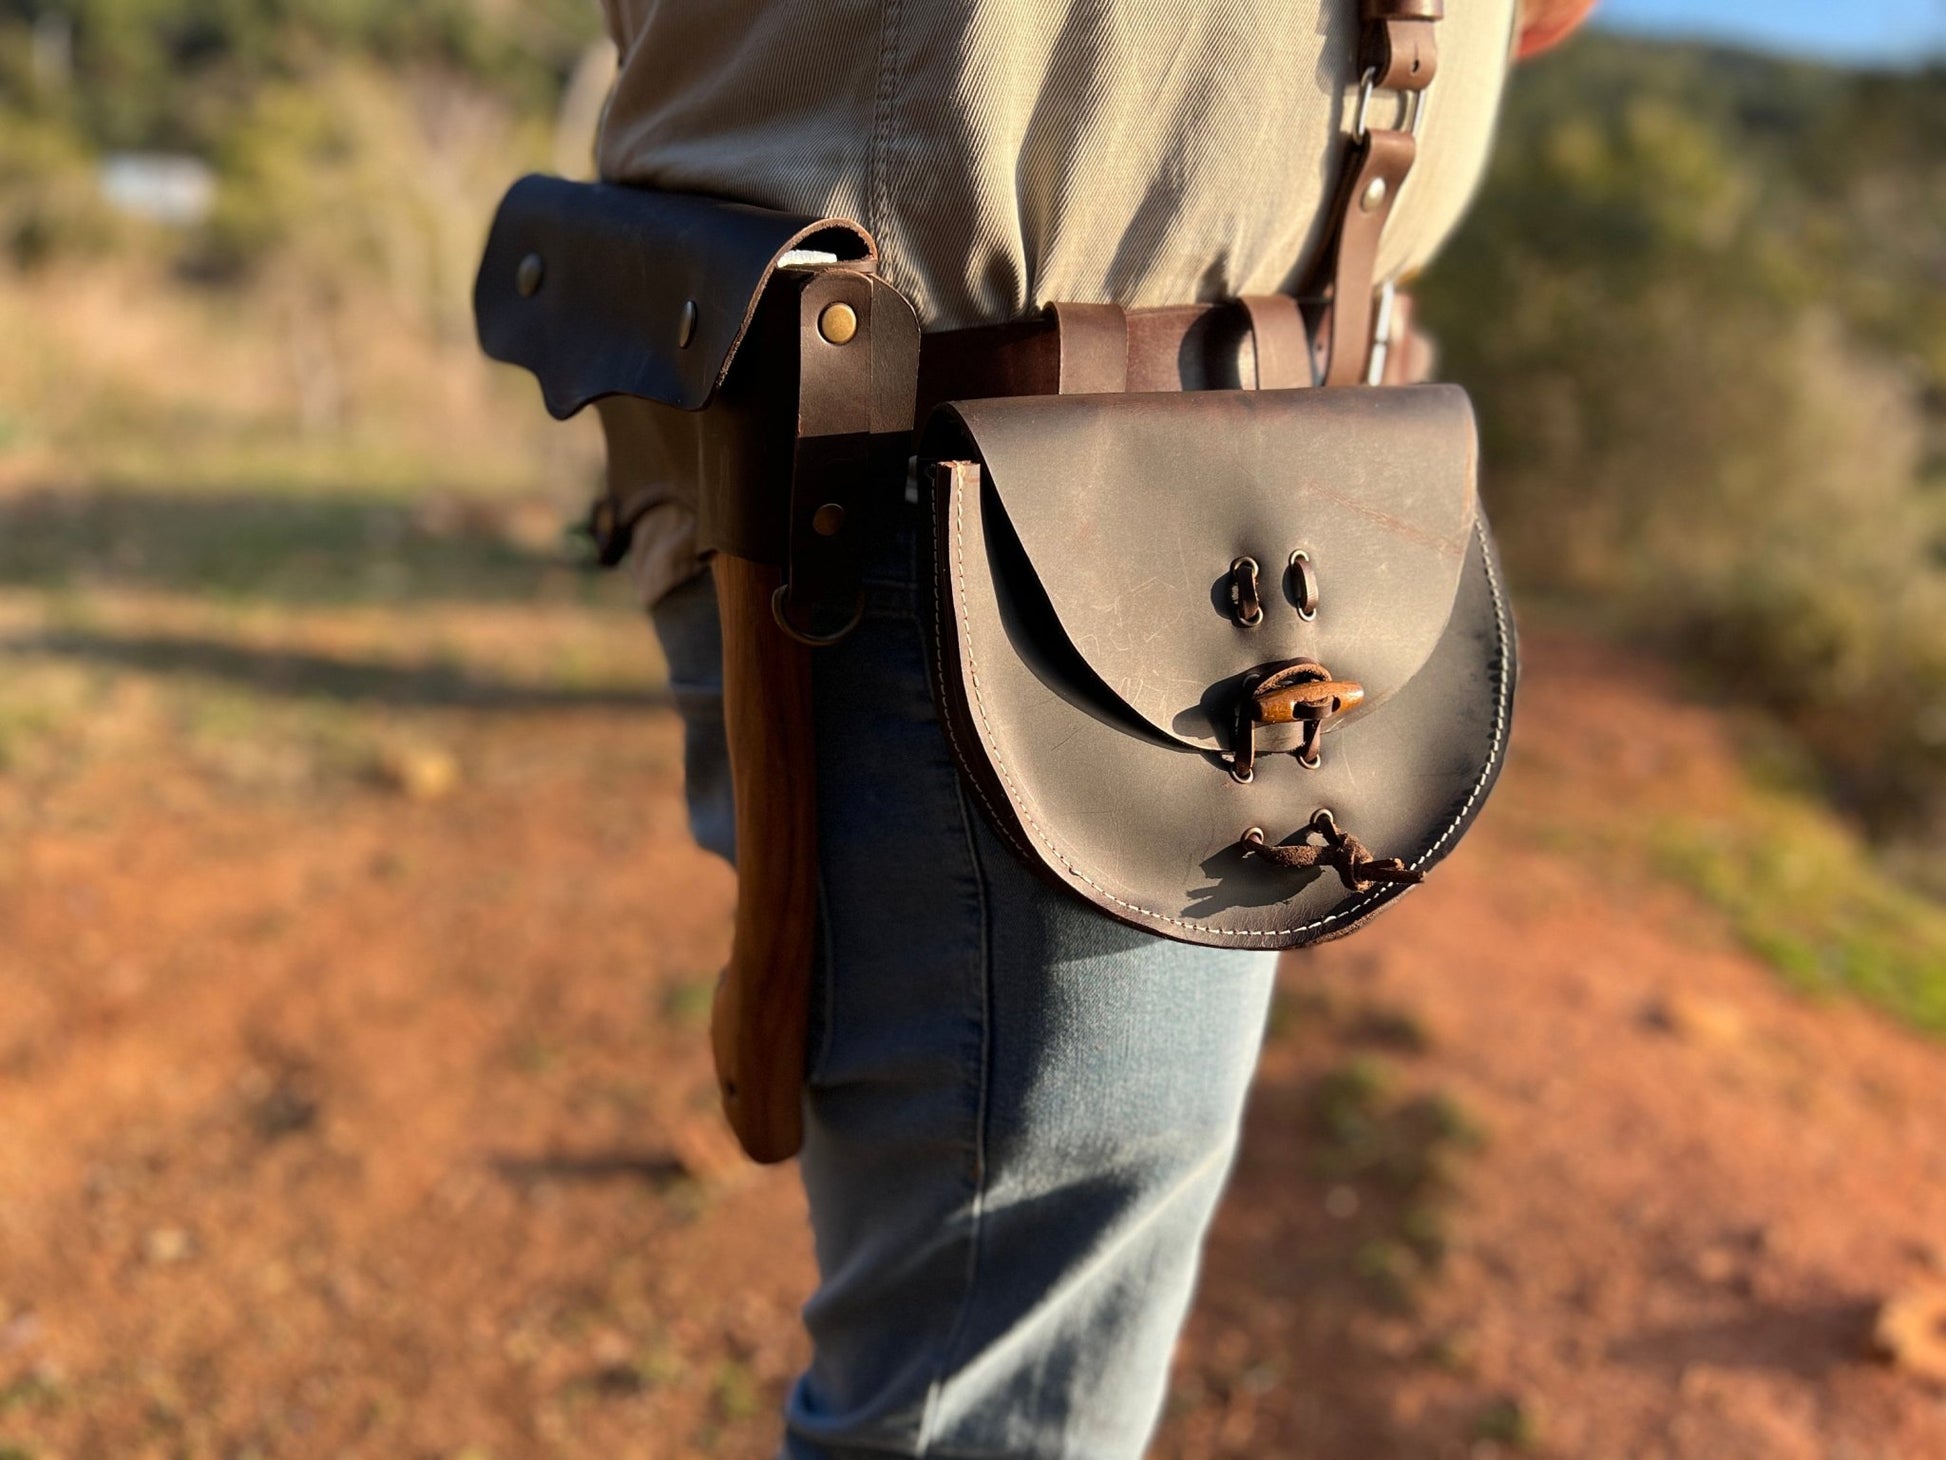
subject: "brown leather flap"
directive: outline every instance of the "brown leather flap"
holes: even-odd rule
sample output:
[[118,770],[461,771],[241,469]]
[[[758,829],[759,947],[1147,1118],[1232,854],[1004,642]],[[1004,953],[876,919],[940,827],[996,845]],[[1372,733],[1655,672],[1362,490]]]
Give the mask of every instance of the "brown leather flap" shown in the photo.
[[722,200],[534,175],[519,180],[503,199],[493,224],[474,291],[479,341],[489,357],[528,368],[539,380],[549,412],[563,419],[603,396],[628,395],[690,410],[703,409],[726,376],[771,274],[792,250],[826,253],[870,273],[876,267],[876,246],[863,228],[841,220],[807,218]]
[[[1458,386],[1430,385],[1401,388],[1039,397],[960,402],[941,408],[928,431],[925,459],[975,459],[1020,548],[1015,570],[1032,573],[1068,643],[1100,681],[1153,728],[1187,747],[1228,750],[1241,678],[1264,664],[1306,656],[1365,687],[1364,707],[1333,722],[1333,729],[1369,713],[1405,686],[1431,655],[1449,621],[1477,518],[1477,439],[1471,404]],[[1254,629],[1239,625],[1228,600],[1232,563],[1246,555],[1259,565],[1263,619]],[[1291,556],[1308,553],[1322,609],[1311,620],[1301,616]]]

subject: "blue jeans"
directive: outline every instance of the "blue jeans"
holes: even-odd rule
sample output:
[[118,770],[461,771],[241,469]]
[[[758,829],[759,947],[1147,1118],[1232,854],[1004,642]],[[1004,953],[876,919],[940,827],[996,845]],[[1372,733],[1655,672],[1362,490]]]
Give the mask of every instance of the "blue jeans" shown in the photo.
[[[1205,1231],[1230,1167],[1271,990],[1275,955],[1176,945],[1123,925],[1037,879],[999,839],[966,797],[929,700],[928,637],[917,612],[914,535],[906,530],[875,559],[864,623],[842,644],[815,652],[823,946],[812,1017],[803,1173],[822,1283],[804,1311],[815,1355],[789,1399],[785,1457],[1137,1458],[1161,1409],[1173,1343],[1189,1303]],[[653,612],[686,728],[691,823],[703,845],[731,854],[716,612],[706,577],[667,597]]]

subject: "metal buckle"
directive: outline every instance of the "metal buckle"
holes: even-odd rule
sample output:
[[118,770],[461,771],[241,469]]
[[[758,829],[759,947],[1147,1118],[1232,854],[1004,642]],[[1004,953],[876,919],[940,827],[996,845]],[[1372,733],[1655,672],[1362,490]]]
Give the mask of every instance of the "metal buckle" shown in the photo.
[[791,585],[787,582],[775,589],[771,603],[773,618],[778,628],[797,643],[812,647],[825,647],[844,640],[858,625],[864,616],[866,594],[862,588],[858,592],[847,619],[835,630],[821,633],[802,627],[796,622],[793,614],[794,602],[791,595]]
[[[1377,89],[1377,67],[1368,67],[1361,78],[1359,94],[1353,119],[1353,136],[1355,141],[1362,142],[1369,136],[1369,109]],[[1397,94],[1404,98],[1407,109],[1406,123],[1403,129],[1416,140],[1420,133],[1428,103],[1428,89],[1402,91]]]
[[1373,336],[1365,383],[1369,386],[1382,385],[1392,345],[1397,291],[1395,281],[1388,279],[1379,287]]

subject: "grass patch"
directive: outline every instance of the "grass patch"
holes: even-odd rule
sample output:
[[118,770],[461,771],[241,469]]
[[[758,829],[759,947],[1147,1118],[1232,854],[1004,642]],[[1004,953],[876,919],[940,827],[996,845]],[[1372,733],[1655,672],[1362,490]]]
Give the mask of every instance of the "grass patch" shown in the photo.
[[1314,1136],[1312,1162],[1318,1178],[1337,1184],[1326,1209],[1342,1219],[1360,1215],[1361,1241],[1351,1253],[1351,1266],[1368,1295],[1382,1307],[1399,1313],[1413,1310],[1421,1286],[1440,1271],[1451,1245],[1450,1210],[1459,1186],[1462,1160],[1485,1143],[1481,1128],[1452,1096],[1438,1091],[1412,1093],[1401,1089],[1395,1069],[1379,1057],[1357,1054],[1323,1073],[1308,1092],[1308,1113]]
[[1495,1400],[1477,1416],[1472,1427],[1474,1439],[1524,1453],[1530,1452],[1538,1446],[1541,1438],[1538,1416],[1532,1407],[1515,1398],[1504,1397]]
[[763,1392],[758,1380],[746,1365],[732,1358],[726,1358],[717,1367],[712,1388],[712,1400],[715,1411],[724,1421],[734,1423],[754,1419],[764,1408]]
[[301,605],[382,604],[405,607],[430,601],[527,602],[543,594],[593,601],[596,579],[570,569],[565,552],[518,541],[507,508],[490,505],[443,514],[345,487],[305,494],[265,487],[211,494],[147,485],[41,491],[0,501],[0,587],[51,592],[118,587],[191,593],[204,599]]
[[707,1027],[711,1014],[717,980],[714,975],[683,979],[662,990],[660,1000],[663,1014],[672,1022],[685,1029],[702,1029]]
[[1739,940],[1800,990],[1819,995],[1850,993],[1923,1030],[1946,1034],[1946,908],[1902,885],[1879,866],[1861,838],[1815,805],[1790,795],[1755,790],[1732,820],[1707,823],[1670,819],[1656,823],[1651,832],[1651,851],[1660,870],[1693,888],[1726,914]]

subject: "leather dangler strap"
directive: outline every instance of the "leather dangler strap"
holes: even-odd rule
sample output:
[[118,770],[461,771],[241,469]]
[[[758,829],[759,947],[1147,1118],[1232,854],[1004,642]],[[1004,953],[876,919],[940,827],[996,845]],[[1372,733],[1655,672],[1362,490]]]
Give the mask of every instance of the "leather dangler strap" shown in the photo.
[[1257,389],[1285,389],[1311,387],[1318,383],[1311,335],[1296,299],[1288,294],[1242,296],[1239,300],[1249,322],[1254,350],[1256,375],[1254,383]]
[[800,642],[821,646],[845,637],[863,612],[863,553],[902,487],[913,416],[920,334],[912,308],[880,277],[844,267],[824,268],[803,284],[798,299],[798,404],[789,501],[784,584],[773,602],[777,625]]
[[[1362,0],[1361,84],[1354,120],[1354,137],[1333,205],[1334,228],[1320,264],[1330,295],[1325,385],[1351,385],[1365,380],[1372,350],[1377,251],[1383,230],[1416,157],[1416,134],[1425,104],[1424,94],[1437,72],[1436,22],[1443,16],[1443,0]],[[1402,128],[1370,128],[1368,121],[1374,92],[1385,88],[1405,95],[1408,119]]]

